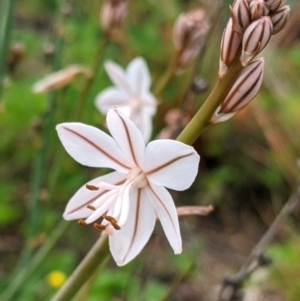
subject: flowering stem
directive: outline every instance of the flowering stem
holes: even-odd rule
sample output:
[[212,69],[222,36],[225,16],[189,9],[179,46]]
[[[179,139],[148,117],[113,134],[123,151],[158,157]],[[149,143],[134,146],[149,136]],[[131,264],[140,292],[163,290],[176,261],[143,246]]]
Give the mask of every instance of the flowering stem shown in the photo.
[[209,124],[210,119],[222,101],[224,100],[233,84],[243,68],[239,61],[238,56],[237,58],[223,77],[217,81],[217,83],[204,103],[193,118],[177,138],[177,140],[187,144],[192,145],[202,132]]
[[173,77],[175,74],[180,53],[177,52],[177,53],[166,71],[159,79],[154,89],[154,95],[157,97],[164,89],[169,82]]
[[0,100],[1,98],[3,93],[4,87],[4,82],[6,69],[7,53],[9,46],[9,42],[10,32],[12,20],[15,1],[16,0],[5,0],[1,2],[0,10],[2,13],[1,17],[2,21],[2,26],[0,29]]
[[98,240],[90,250],[83,260],[72,274],[67,281],[57,293],[50,301],[70,301],[72,298],[87,280],[92,276],[94,272],[98,267],[106,258],[108,254],[108,240],[106,234],[102,233],[102,234]]
[[98,50],[93,65],[92,73],[91,76],[87,77],[85,84],[79,96],[76,109],[73,116],[71,117],[75,120],[79,120],[83,111],[85,105],[87,101],[90,90],[97,74],[99,67],[101,61],[102,61],[104,53],[109,42],[109,38],[105,33],[104,36],[102,40],[99,44]]
[[31,276],[50,253],[53,249],[57,242],[67,230],[70,224],[64,221],[62,221],[55,229],[50,235],[47,239],[46,242],[33,257],[28,266],[23,268],[20,272],[16,274],[12,281],[10,281],[6,289],[0,297],[1,301],[6,301],[13,300],[14,295],[19,291],[21,287],[23,287],[26,280]]

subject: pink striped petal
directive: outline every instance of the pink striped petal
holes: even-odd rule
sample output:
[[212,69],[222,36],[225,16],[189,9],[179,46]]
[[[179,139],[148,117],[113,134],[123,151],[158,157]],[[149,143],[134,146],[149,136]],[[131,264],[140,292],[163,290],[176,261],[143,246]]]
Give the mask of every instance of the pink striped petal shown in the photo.
[[147,177],[148,181],[152,182],[152,183],[176,190],[185,190],[192,184],[197,174],[200,157],[196,152],[193,147],[189,146],[177,141],[171,140],[165,140],[161,139],[149,143],[146,148],[145,156],[142,168]]
[[120,148],[123,152],[126,158],[126,161],[131,167],[135,167],[139,166],[143,159],[145,148],[145,143],[141,133],[133,122],[126,117],[123,113],[116,109],[110,109],[107,115],[107,125],[110,132],[113,137]]
[[86,166],[95,167],[105,167],[114,169],[121,172],[127,172],[130,168],[124,155],[118,146],[112,138],[102,131],[94,127],[79,123],[63,123],[56,126],[58,133],[58,135],[62,143],[69,155],[79,163]]
[[120,230],[114,231],[113,235],[109,237],[109,242],[111,253],[118,266],[123,266],[136,257],[141,251],[149,239],[153,231],[155,223],[155,214],[154,209],[144,189],[132,189],[130,196],[130,211],[126,223],[122,226]]
[[180,254],[182,251],[182,243],[179,225],[177,213],[175,205],[171,196],[169,192],[163,187],[151,184],[147,186],[146,185],[145,189],[151,202],[154,207],[162,226],[166,236],[170,244],[173,249],[175,254]]

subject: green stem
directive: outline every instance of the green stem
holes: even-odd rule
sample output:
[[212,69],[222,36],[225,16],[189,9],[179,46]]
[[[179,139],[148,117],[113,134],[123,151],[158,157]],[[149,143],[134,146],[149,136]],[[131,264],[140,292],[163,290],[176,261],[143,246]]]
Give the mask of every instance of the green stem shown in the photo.
[[109,42],[109,37],[105,34],[104,37],[100,44],[93,64],[93,68],[91,76],[87,78],[84,86],[79,97],[75,111],[72,117],[75,120],[79,120],[84,109],[84,107],[87,101],[90,90],[97,74],[101,60],[103,59],[104,53]]
[[238,59],[232,64],[232,65],[227,72],[224,77],[218,80],[215,86],[208,97],[204,103],[193,118],[181,133],[178,137],[177,140],[187,144],[192,145],[201,134],[202,132],[209,124],[210,119],[220,104],[225,98],[233,84],[243,68]]
[[[46,171],[45,166],[46,161],[49,142],[51,134],[53,130],[53,120],[56,107],[55,104],[55,94],[53,91],[48,97],[47,108],[42,119],[41,146],[37,152],[33,161],[33,166],[31,182],[31,191],[32,193],[29,206],[29,215],[27,241],[21,253],[19,261],[17,264],[14,275],[19,273],[19,269],[27,265],[32,255],[32,250],[30,246],[30,241],[36,234],[39,228],[38,225],[39,213],[38,202],[40,194],[40,190],[46,175],[45,172]],[[52,64],[52,70],[57,70],[59,65],[59,58],[62,47],[63,41],[61,37],[57,35],[55,42],[56,54],[53,59]],[[57,19],[61,18],[60,11],[60,6],[58,5]],[[58,2],[64,2],[59,0]],[[61,21],[57,23],[63,23]]]
[[0,30],[0,101],[1,99],[3,94],[4,86],[5,75],[6,71],[7,53],[8,52],[10,35],[13,13],[14,8],[15,0],[3,0],[0,7],[1,8],[0,10],[2,13],[1,17],[2,21],[2,27]]
[[108,254],[109,249],[108,248],[108,240],[107,235],[102,233],[102,234],[98,240],[90,250],[83,260],[61,288],[57,293],[50,301],[70,301],[72,297],[74,297],[77,292],[83,285],[93,274],[99,266],[106,258]]
[[27,267],[23,268],[8,285],[6,289],[0,297],[0,300],[4,301],[15,300],[12,299],[24,284],[25,282],[34,272],[47,257],[51,252],[56,244],[66,231],[70,224],[62,220],[48,238],[46,242],[34,256]]
[[176,53],[176,54],[169,67],[163,75],[159,78],[158,82],[155,87],[153,92],[156,97],[161,93],[169,82],[173,77],[175,74],[177,66],[178,59],[180,55],[180,53]]

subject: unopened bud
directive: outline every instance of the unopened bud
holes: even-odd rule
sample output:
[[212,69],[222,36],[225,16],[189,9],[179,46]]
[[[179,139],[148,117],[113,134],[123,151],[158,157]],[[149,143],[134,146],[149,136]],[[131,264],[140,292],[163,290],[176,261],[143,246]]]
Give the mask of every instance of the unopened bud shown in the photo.
[[280,7],[285,1],[283,0],[265,0],[265,2],[269,8],[271,12],[273,12],[277,11]]
[[100,23],[102,27],[105,32],[110,32],[117,29],[121,28],[122,25],[127,14],[127,7],[128,5],[127,0],[105,0],[102,7],[100,14]]
[[285,26],[289,17],[290,7],[285,5],[286,6],[283,6],[275,12],[270,15],[271,20],[273,24],[273,31],[272,33],[273,35],[281,31]]
[[231,17],[233,22],[232,29],[237,33],[241,36],[242,36],[246,28],[247,28],[251,21],[249,10],[249,5],[247,1],[245,0],[237,0],[236,2],[235,0],[233,7],[230,6]]
[[197,9],[199,10],[192,11],[188,13],[184,13],[180,14],[176,21],[174,25],[173,32],[173,40],[176,51],[180,54],[178,61],[178,68],[184,68],[196,57],[203,45],[204,37],[208,32],[210,25],[207,19],[203,10]]
[[78,65],[73,65],[66,68],[56,72],[50,74],[46,77],[40,81],[33,85],[33,92],[38,93],[46,93],[51,91],[60,89],[68,85],[75,79],[76,75],[81,74],[85,75],[86,77],[90,77],[91,75],[91,70],[86,67]]
[[221,43],[220,59],[219,64],[219,77],[221,78],[226,73],[228,68],[231,64],[235,58],[238,53],[242,40],[240,36],[233,30],[233,23],[232,18],[230,18],[225,29],[224,30]]
[[249,5],[251,18],[252,21],[256,20],[259,18],[263,16],[267,16],[269,14],[270,10],[267,4],[262,0],[252,0]]
[[264,16],[253,22],[249,25],[244,34],[243,38],[242,49],[242,53],[240,59],[242,66],[246,67],[259,52],[262,51],[269,41],[272,34],[273,29],[273,25],[271,20],[269,16]]
[[261,86],[263,77],[264,61],[265,59],[261,58],[251,63],[251,64],[242,70],[239,76],[233,85],[225,99],[222,103],[220,113],[231,113],[236,112],[240,110],[248,104],[257,94]]

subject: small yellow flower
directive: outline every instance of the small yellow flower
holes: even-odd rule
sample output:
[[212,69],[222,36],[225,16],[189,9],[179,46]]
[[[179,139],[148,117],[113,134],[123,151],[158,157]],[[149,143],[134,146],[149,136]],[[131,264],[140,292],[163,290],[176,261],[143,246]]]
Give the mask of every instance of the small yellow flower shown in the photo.
[[50,286],[54,288],[58,288],[62,286],[66,280],[66,274],[61,271],[57,270],[53,270],[55,271],[50,272],[47,277],[47,282],[49,285]]

